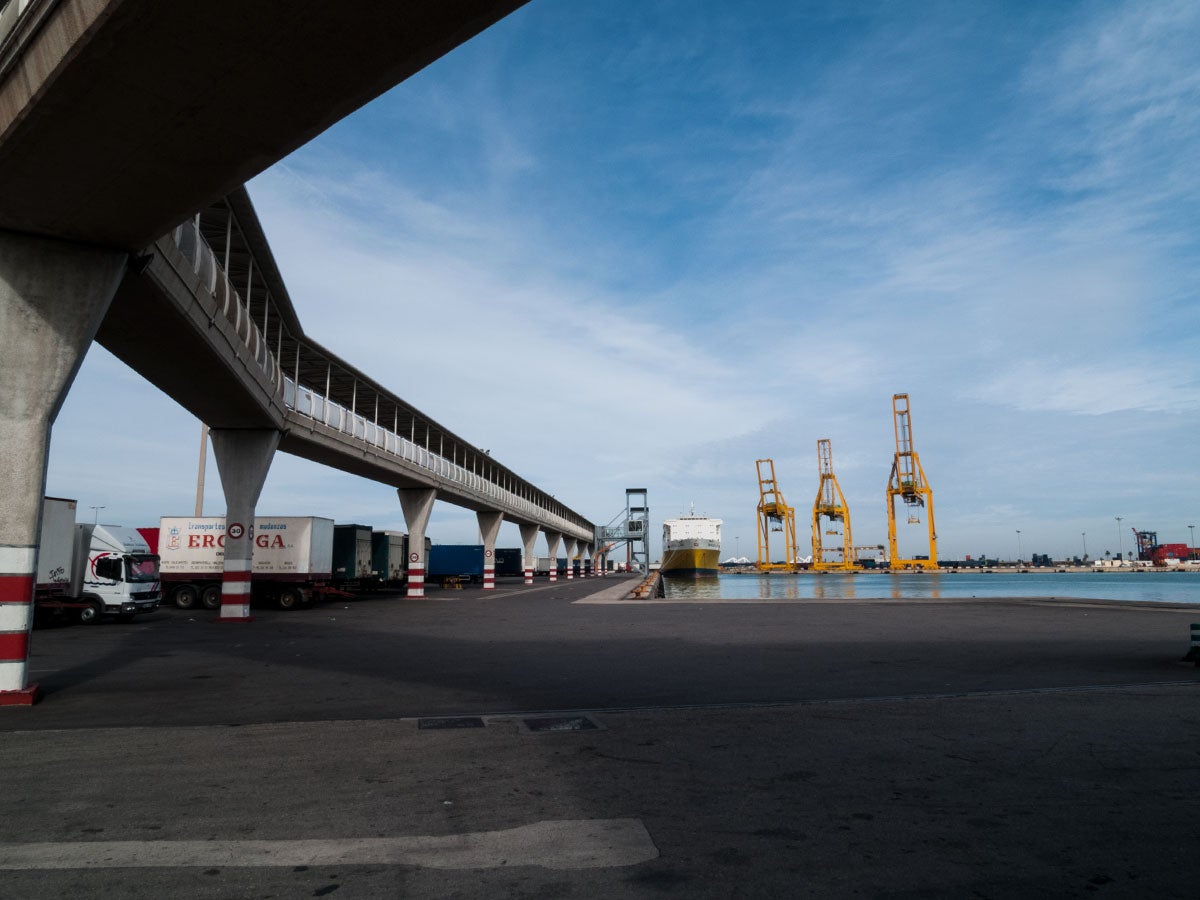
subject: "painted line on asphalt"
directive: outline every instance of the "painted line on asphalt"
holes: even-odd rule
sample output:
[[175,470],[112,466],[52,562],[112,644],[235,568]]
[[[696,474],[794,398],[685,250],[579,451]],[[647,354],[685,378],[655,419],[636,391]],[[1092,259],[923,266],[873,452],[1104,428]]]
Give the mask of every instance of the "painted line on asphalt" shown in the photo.
[[364,839],[68,842],[0,843],[0,870],[178,867],[271,867],[349,865],[400,865],[442,869],[469,869],[528,866],[552,869],[578,869],[629,866],[657,858],[659,852],[640,819],[545,821],[509,829],[459,834]]

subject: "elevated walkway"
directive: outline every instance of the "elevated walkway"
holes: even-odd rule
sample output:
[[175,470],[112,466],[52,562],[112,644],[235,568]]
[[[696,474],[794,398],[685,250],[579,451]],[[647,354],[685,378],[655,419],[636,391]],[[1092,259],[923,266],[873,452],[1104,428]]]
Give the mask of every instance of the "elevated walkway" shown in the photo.
[[[304,334],[244,187],[239,189],[151,245],[139,258],[145,268],[126,274],[96,340],[213,428],[273,428],[282,432],[280,450],[399,488],[435,488],[439,499],[476,511],[499,511],[509,520],[552,530],[590,544],[595,538],[595,525],[472,444],[418,410]],[[166,332],[172,335],[171,352],[149,352]]]

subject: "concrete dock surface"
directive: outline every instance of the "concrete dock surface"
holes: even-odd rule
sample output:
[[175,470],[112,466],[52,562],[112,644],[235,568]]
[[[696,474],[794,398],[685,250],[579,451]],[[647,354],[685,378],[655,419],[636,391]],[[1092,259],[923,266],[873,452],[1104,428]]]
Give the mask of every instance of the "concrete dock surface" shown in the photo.
[[382,596],[287,613],[263,609],[251,625],[216,625],[212,614],[165,609],[134,623],[40,629],[34,632],[32,667],[46,697],[34,708],[0,709],[0,885],[12,897],[1181,897],[1200,897],[1200,669],[1179,662],[1200,609],[1051,601],[879,601],[760,603],[624,603],[610,578],[433,593],[424,601]]

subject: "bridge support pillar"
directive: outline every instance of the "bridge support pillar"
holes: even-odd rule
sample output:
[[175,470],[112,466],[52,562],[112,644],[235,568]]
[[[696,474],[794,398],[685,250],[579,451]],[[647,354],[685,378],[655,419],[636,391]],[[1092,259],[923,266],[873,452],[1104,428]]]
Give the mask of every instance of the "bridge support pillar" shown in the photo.
[[74,378],[108,308],[125,268],[127,254],[0,230],[0,410],[0,463],[8,474],[0,499],[0,706],[33,704],[39,695],[38,685],[28,682],[29,640],[33,617],[39,535],[51,428]]
[[578,545],[577,540],[572,538],[567,538],[565,544],[567,563],[566,576],[567,580],[573,580],[574,576],[575,557]]
[[499,530],[503,520],[503,513],[496,511],[478,511],[477,516],[480,532],[484,546],[484,557],[483,590],[495,590],[495,545]]
[[581,552],[585,557],[582,561],[582,577],[587,578],[592,577],[593,573],[593,547],[589,544],[583,544]]
[[436,490],[431,488],[420,488],[410,489],[402,488],[397,490],[409,534],[408,543],[409,550],[407,587],[406,596],[410,598],[424,598],[426,563],[425,544],[426,530],[436,496]]
[[256,506],[281,437],[280,431],[272,429],[210,429],[210,436],[226,502],[224,562],[220,613],[216,621],[225,623],[254,621],[250,613],[254,539],[254,522]]
[[523,568],[525,585],[532,585],[534,580],[535,553],[535,544],[539,531],[537,525],[521,523],[519,527],[523,546]]
[[545,531],[548,548],[548,552],[550,561],[549,582],[557,582],[557,555],[559,543],[562,539],[561,533],[552,531]]

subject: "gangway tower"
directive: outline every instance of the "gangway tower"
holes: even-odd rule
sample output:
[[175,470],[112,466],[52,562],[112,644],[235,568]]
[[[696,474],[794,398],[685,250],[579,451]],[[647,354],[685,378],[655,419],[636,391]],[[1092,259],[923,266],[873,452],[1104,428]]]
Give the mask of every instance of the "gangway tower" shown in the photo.
[[[918,455],[913,446],[909,399],[905,392],[893,395],[893,405],[896,451],[887,489],[889,567],[893,569],[912,569],[937,570],[936,532],[932,491],[927,482]],[[901,559],[898,552],[895,502],[897,497],[902,499],[907,510],[907,524],[921,524],[920,510],[925,507],[929,552],[926,559]]]
[[[757,568],[762,571],[793,571],[797,565],[796,532],[794,508],[787,505],[776,483],[773,459],[756,459],[760,496],[760,501],[757,508],[758,518],[758,557]],[[782,532],[784,541],[785,559],[783,563],[771,562],[770,536],[772,532]]]
[[647,502],[647,490],[643,488],[628,488],[626,492],[626,509],[608,524],[597,528],[596,545],[604,548],[603,552],[607,553],[621,543],[625,543],[627,547],[627,562],[631,570],[649,575],[649,510]]
[[[820,482],[812,513],[812,568],[816,571],[855,571],[859,568],[853,555],[850,515],[845,499],[833,471],[830,439],[819,439],[817,443]],[[841,537],[841,546],[825,546],[824,536]]]

